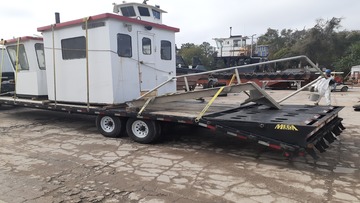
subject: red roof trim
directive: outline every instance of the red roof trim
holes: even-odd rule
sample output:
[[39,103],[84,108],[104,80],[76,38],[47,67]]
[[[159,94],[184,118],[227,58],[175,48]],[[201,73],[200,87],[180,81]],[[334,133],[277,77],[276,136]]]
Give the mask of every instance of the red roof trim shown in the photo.
[[18,39],[20,38],[20,42],[22,42],[30,40],[36,40],[43,41],[43,39],[44,38],[40,37],[24,36],[22,37],[16,38],[7,40],[5,40],[5,44],[8,44],[17,43]]
[[[109,13],[103,13],[105,14],[101,14],[89,17],[89,21],[94,20],[99,20],[103,19],[110,18],[131,23],[140,24],[142,25],[155,27],[161,29],[176,32],[180,32],[179,28],[172,27],[161,24],[158,24],[127,17]],[[79,19],[65,22],[61,23],[55,24],[55,29],[58,28],[62,28],[83,23],[85,18],[81,19]],[[37,28],[37,31],[41,32],[46,31],[48,31],[52,29],[52,25],[48,25],[50,26],[46,26]]]

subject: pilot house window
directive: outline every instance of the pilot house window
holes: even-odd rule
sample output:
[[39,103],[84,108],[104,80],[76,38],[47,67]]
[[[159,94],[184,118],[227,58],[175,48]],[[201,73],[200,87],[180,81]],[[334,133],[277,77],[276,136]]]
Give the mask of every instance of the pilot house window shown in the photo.
[[46,69],[45,64],[44,48],[44,44],[42,43],[36,43],[35,46],[36,55],[39,67],[41,70],[45,70]]
[[161,43],[161,59],[164,60],[171,60],[172,58],[171,47],[171,43],[170,41],[162,40]]
[[118,34],[117,37],[117,52],[119,56],[124,57],[132,57],[132,46],[131,37],[130,35],[122,34]]
[[142,39],[142,51],[144,55],[150,55],[151,53],[151,39],[145,37],[143,38]]
[[149,9],[145,7],[140,7],[139,5],[138,9],[141,17],[142,16],[150,16],[150,14]]
[[160,12],[153,9],[152,10],[154,18],[159,19],[160,19]]
[[127,6],[129,7],[124,7],[120,8],[121,10],[122,15],[128,17],[136,16],[134,8],[131,6]]
[[[13,65],[14,69],[21,70],[29,70],[29,66],[26,53],[25,50],[25,48],[23,44],[20,44],[19,47],[15,45],[13,46],[9,46],[8,45],[7,50],[10,56],[11,61]],[[17,61],[19,62],[16,62]]]
[[86,38],[83,36],[79,37],[71,38],[61,40],[62,58],[65,60],[77,59],[86,58]]

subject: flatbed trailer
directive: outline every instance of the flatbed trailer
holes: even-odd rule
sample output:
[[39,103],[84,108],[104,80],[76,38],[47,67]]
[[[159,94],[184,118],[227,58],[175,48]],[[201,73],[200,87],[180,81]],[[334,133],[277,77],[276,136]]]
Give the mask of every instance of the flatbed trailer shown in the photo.
[[[283,150],[285,156],[290,157],[308,154],[317,159],[316,150],[323,153],[345,128],[341,123],[342,119],[338,117],[338,112],[344,107],[336,106],[281,105],[270,97],[267,93],[254,83],[247,83],[228,86],[155,97],[143,98],[120,105],[114,106],[92,106],[84,104],[72,104],[26,98],[16,98],[12,96],[0,96],[0,104],[72,113],[97,115],[96,122],[97,129],[106,137],[119,137],[127,133],[131,139],[137,142],[146,144],[156,141],[161,135],[162,128],[169,124],[186,124],[190,126],[198,126],[221,132],[225,135],[233,136],[242,140],[246,140],[279,150]],[[221,92],[230,93],[239,93],[244,92],[250,97],[240,104],[237,102],[233,103],[227,102],[213,102]]]
[[[313,81],[280,100],[276,101],[254,82],[241,83],[238,69],[249,65],[244,66],[178,76],[171,78],[134,100],[115,105],[96,105],[88,103],[77,104],[46,100],[48,98],[22,98],[15,93],[0,94],[0,105],[8,105],[81,114],[97,115],[96,120],[96,126],[100,133],[107,137],[119,137],[127,133],[132,140],[144,144],[154,142],[161,136],[163,127],[169,124],[186,124],[190,126],[198,126],[223,133],[244,140],[248,140],[278,150],[282,150],[287,157],[309,154],[314,158],[318,158],[316,151],[325,152],[331,143],[335,141],[345,128],[341,123],[342,118],[338,117],[338,112],[344,107],[340,106],[281,105],[280,103],[317,82],[320,78]],[[190,91],[187,78],[205,73],[225,71],[234,70],[237,81],[226,86]],[[181,77],[184,81],[187,91],[158,96],[152,96],[154,91],[171,81],[176,80]],[[240,98],[236,102],[218,101],[217,96],[232,93],[239,95],[243,93],[247,95],[246,99]],[[274,63],[291,60],[304,59],[322,74],[321,70],[305,56],[298,56],[284,59],[262,62],[255,65]]]

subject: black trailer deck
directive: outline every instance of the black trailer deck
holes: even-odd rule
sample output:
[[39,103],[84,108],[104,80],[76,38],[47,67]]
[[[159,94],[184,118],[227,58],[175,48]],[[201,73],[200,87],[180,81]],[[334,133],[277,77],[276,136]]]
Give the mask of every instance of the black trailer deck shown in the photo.
[[313,150],[315,147],[318,151],[323,152],[329,147],[328,144],[332,143],[344,128],[341,123],[342,119],[338,117],[338,112],[344,107],[336,106],[331,107],[327,106],[293,105],[283,105],[281,109],[274,109],[261,105],[254,104],[245,107],[241,107],[234,109],[212,114],[204,117],[208,125],[220,126],[224,126],[228,131],[232,131],[241,136],[254,139],[264,145],[279,149],[281,148],[301,154],[304,149],[315,157],[316,155]]
[[284,150],[287,155],[294,154],[302,154],[306,151],[316,158],[314,148],[323,153],[340,133],[344,128],[341,123],[342,119],[338,117],[338,112],[344,108],[340,106],[322,106],[300,105],[281,105],[281,109],[277,109],[264,105],[260,105],[255,103],[242,106],[234,104],[214,104],[208,111],[197,123],[196,119],[204,104],[194,101],[187,101],[185,102],[173,102],[165,106],[163,105],[153,106],[143,113],[143,116],[147,118],[160,118],[165,121],[169,121],[182,122],[186,121],[190,124],[196,124],[213,130],[222,131],[226,134],[237,137],[241,139],[255,141],[261,144],[272,148]]

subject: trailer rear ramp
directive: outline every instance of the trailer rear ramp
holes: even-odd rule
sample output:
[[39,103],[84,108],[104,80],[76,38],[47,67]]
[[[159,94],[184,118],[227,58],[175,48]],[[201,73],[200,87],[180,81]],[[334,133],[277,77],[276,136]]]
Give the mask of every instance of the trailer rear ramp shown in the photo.
[[314,150],[315,148],[320,152],[325,152],[331,143],[336,140],[338,135],[345,129],[341,123],[342,119],[338,117],[338,113],[343,107],[316,106],[302,105],[285,105],[280,109],[274,109],[263,105],[254,104],[229,110],[204,116],[203,121],[208,126],[212,126],[225,132],[230,135],[245,139],[253,140],[261,144],[272,148],[284,150],[286,156],[298,155],[302,155],[305,151],[315,158],[318,158]]

